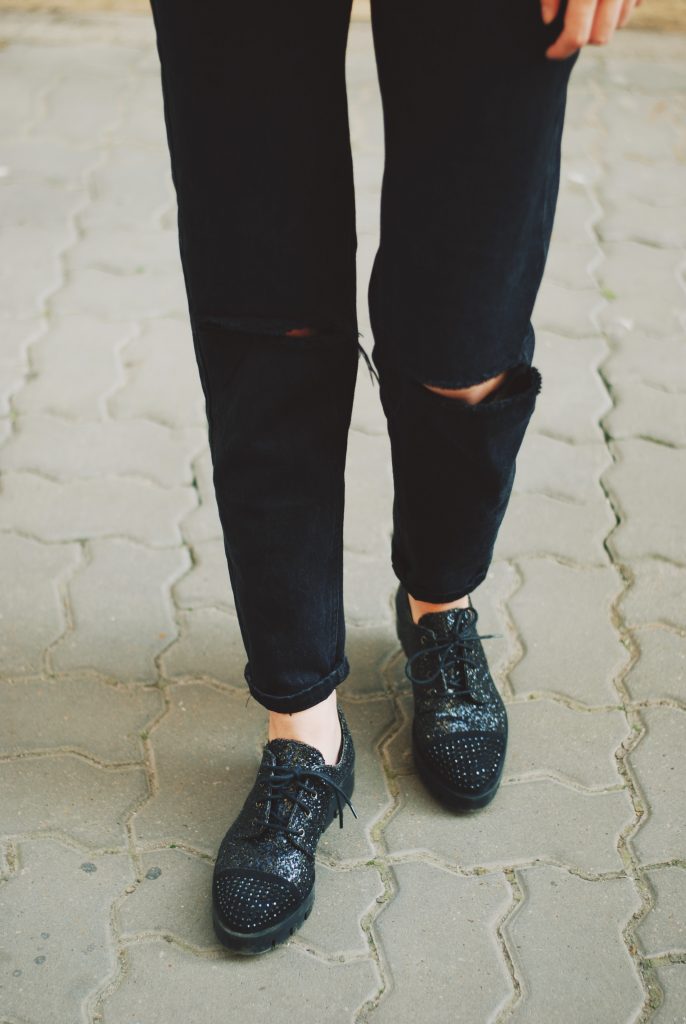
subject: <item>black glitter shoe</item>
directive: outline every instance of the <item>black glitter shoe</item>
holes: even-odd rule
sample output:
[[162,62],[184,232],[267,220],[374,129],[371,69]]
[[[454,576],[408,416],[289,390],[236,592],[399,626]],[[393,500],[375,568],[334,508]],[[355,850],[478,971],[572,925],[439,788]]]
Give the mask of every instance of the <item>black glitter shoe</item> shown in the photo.
[[350,800],[354,786],[354,745],[344,714],[338,707],[342,736],[338,764],[329,766],[318,749],[297,740],[275,739],[265,745],[256,780],[239,814],[222,841],[215,864],[212,888],[213,920],[216,935],[224,946],[236,952],[249,954],[267,951],[288,938],[308,917],[314,902],[315,852],[321,835],[337,815],[343,828],[343,800],[357,817]]
[[413,621],[407,593],[401,583],[396,592],[396,623],[399,640],[408,659],[404,671],[413,684],[414,712],[412,734],[414,758],[420,777],[434,794],[456,809],[464,810],[482,807],[493,799],[500,783],[506,752],[508,729],[506,709],[489,671],[481,640],[498,634],[477,635],[475,628],[478,614],[469,597],[469,608],[424,614],[416,625]]

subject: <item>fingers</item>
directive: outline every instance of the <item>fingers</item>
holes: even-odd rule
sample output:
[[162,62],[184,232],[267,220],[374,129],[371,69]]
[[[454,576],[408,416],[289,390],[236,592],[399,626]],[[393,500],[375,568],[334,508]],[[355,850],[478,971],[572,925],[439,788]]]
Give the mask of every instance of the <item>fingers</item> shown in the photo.
[[588,42],[592,44],[601,45],[609,43],[612,38],[624,5],[624,0],[605,0],[598,5],[591,32]]
[[618,28],[622,28],[626,24],[630,17],[633,8],[639,6],[642,2],[642,0],[624,0],[623,6],[617,26]]
[[569,0],[565,14],[563,30],[550,47],[545,52],[547,58],[554,59],[565,59],[581,47],[589,43],[600,45],[609,42],[627,3],[632,4],[632,0]]
[[556,16],[558,12],[561,0],[541,0],[541,8],[542,20],[547,24],[551,22]]

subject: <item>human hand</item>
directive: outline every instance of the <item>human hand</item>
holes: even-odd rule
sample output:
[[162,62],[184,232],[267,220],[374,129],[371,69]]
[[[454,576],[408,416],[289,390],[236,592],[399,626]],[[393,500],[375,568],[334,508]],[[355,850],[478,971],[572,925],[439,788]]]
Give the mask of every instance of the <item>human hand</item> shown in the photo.
[[[564,59],[587,43],[602,45],[610,41],[616,28],[622,28],[627,22],[633,9],[641,4],[643,0],[568,0],[564,18],[564,26],[562,31],[545,53],[549,59]],[[547,25],[557,16],[562,0],[541,0],[541,11],[543,20]]]

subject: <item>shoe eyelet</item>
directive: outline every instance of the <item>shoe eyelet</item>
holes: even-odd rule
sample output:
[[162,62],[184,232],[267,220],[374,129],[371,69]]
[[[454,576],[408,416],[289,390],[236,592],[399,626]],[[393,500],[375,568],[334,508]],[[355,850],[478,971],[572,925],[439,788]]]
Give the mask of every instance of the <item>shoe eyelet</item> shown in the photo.
[[305,835],[305,828],[301,827],[296,831],[296,835],[301,837]]

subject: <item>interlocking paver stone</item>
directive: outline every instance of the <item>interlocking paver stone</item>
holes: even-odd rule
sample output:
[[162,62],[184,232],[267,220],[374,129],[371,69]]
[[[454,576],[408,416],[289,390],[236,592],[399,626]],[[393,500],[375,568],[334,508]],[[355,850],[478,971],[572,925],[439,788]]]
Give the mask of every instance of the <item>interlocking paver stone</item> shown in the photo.
[[369,1018],[375,1024],[409,1024],[416,1021],[418,1013],[433,1024],[466,1024],[494,1019],[498,1011],[512,996],[512,983],[496,935],[496,929],[511,900],[510,890],[503,875],[497,874],[486,877],[460,877],[435,866],[421,863],[407,863],[395,867],[399,891],[382,912],[376,923],[383,949],[391,965],[392,984],[389,991]]
[[0,512],[0,528],[21,530],[44,541],[69,541],[95,537],[122,536],[153,546],[178,544],[181,540],[180,521],[197,503],[196,493],[191,486],[162,487],[146,479],[107,477],[58,482],[32,472],[8,472],[3,475],[4,486]]
[[28,1024],[61,1024],[84,1021],[84,1004],[108,975],[116,973],[116,956],[110,934],[109,913],[113,901],[131,879],[132,867],[127,856],[120,854],[88,854],[50,839],[20,843],[18,871],[0,889],[0,910],[5,936],[11,936],[11,942],[3,957],[2,1017]]
[[670,335],[679,328],[678,316],[686,312],[686,295],[678,280],[676,269],[683,261],[683,254],[677,249],[661,249],[636,242],[604,242],[605,261],[595,271],[602,285],[610,290],[615,296],[597,315],[602,327],[610,328],[619,320],[626,320],[631,326],[658,336]]
[[[605,191],[617,200],[632,198],[655,207],[677,208],[686,207],[686,181],[683,174],[683,167],[677,160],[652,160],[648,162],[630,161],[614,161],[607,171]],[[650,70],[652,76],[658,69],[653,66]]]
[[516,872],[525,897],[513,916],[504,927],[522,989],[521,995],[509,1019],[528,1024],[597,1024],[601,1021],[623,1022],[635,1020],[643,1002],[643,991],[636,968],[623,941],[621,931],[641,903],[630,879],[622,878],[588,881],[553,866],[541,866]]
[[193,544],[193,567],[173,587],[173,598],[179,608],[190,609],[209,606],[236,610],[231,587],[223,541],[219,539]]
[[145,477],[167,487],[191,482],[190,463],[200,450],[206,438],[201,428],[181,428],[173,430],[148,420],[93,421],[73,420],[51,415],[17,416],[15,434],[0,452],[0,469],[26,469],[63,479],[79,477],[101,477],[110,474]]
[[640,381],[620,382],[613,387],[616,406],[602,421],[613,438],[643,437],[668,445],[686,445],[686,393],[671,393]]
[[157,786],[156,792],[134,817],[136,838],[141,845],[167,846],[172,842],[214,857],[225,831],[240,809],[254,780],[262,744],[266,741],[266,716],[254,700],[246,700],[246,694],[194,683],[171,686],[167,692],[170,703],[169,711],[150,735],[150,743],[154,752]]
[[0,235],[0,291],[3,297],[3,316],[13,318],[24,319],[40,315],[45,311],[47,299],[63,284],[63,273],[60,263],[60,254],[76,239],[75,229],[71,223],[64,223],[56,227],[43,227],[27,225],[5,227]]
[[344,538],[347,551],[374,554],[388,545],[388,524],[393,497],[393,488],[390,461],[390,448],[388,438],[373,436],[352,430],[349,435],[346,480],[346,505],[344,521]]
[[143,757],[141,736],[149,722],[161,712],[164,706],[161,692],[153,688],[113,686],[86,673],[74,674],[66,678],[32,679],[5,683],[0,691],[0,755],[4,755],[67,747],[106,762],[139,761]]
[[[119,227],[91,227],[64,255],[65,265],[70,272],[90,268],[128,275],[140,275],[155,271],[176,271],[179,260],[178,234],[175,228],[162,229],[154,225],[128,225]],[[186,322],[161,320],[159,327],[162,332],[168,323],[176,324],[176,329],[190,335],[190,327]]]
[[167,590],[188,567],[190,557],[184,548],[153,549],[121,539],[90,540],[88,562],[70,581],[69,589],[73,618],[73,627],[51,650],[52,663],[59,672],[89,667],[123,681],[156,679],[154,659],[176,636],[177,630]]
[[[602,440],[602,433],[597,421],[612,404],[597,370],[607,352],[607,344],[603,339],[591,337],[562,338],[541,330],[537,332],[534,362],[541,372],[542,386],[531,421],[531,429],[573,443],[592,442]],[[589,334],[588,325],[583,334]]]
[[0,330],[0,416],[7,416],[10,412],[10,398],[15,399],[19,390],[25,383],[24,377],[29,371],[28,349],[45,331],[46,325],[42,317],[26,321],[4,321]]
[[607,501],[600,490],[593,500],[582,502],[563,501],[547,495],[527,494],[513,494],[494,548],[494,557],[505,559],[516,559],[523,556],[530,557],[546,554],[588,565],[605,565],[609,562],[603,541],[615,523],[615,517]]
[[629,657],[610,621],[610,605],[622,589],[621,581],[615,568],[571,567],[548,558],[523,559],[518,562],[524,577],[524,585],[509,599],[509,606],[520,635],[525,638],[525,656],[513,669],[510,677],[516,694],[551,691],[589,705],[617,704],[617,694],[612,681]]
[[87,268],[75,271],[67,282],[51,300],[50,306],[54,315],[86,314],[113,321],[176,316],[187,316],[188,310],[181,267],[157,270],[153,269],[143,274],[133,272],[125,275],[95,268]]
[[160,662],[164,675],[173,678],[179,677],[196,679],[204,677],[223,683],[236,684],[242,691],[246,685],[244,680],[245,652],[237,619],[228,610],[209,607],[181,611],[175,616],[180,630],[178,637],[161,655]]
[[169,204],[169,196],[163,185],[169,170],[169,155],[161,148],[144,148],[126,143],[110,147],[107,161],[96,169],[92,176],[95,199],[79,216],[80,225],[87,231],[92,228],[116,228],[126,226],[136,227],[154,225],[159,222],[159,217]]
[[681,484],[686,475],[686,449],[677,450],[643,439],[616,441],[613,446],[618,459],[603,475],[620,508],[620,522],[609,542],[622,559],[656,556],[677,561],[684,560],[683,524],[686,519],[686,492]]
[[675,858],[683,859],[686,848],[686,820],[679,810],[683,804],[683,785],[682,770],[684,745],[686,741],[686,712],[665,707],[645,709],[641,715],[646,727],[646,733],[629,756],[629,762],[637,778],[639,789],[645,796],[650,810],[630,841],[641,863],[656,863]]
[[107,324],[91,317],[76,316],[65,318],[52,325],[30,348],[32,375],[24,388],[15,396],[13,405],[18,413],[48,413],[75,419],[98,419],[103,412],[107,394],[115,387],[120,385],[123,374],[117,353],[135,332],[132,324]]
[[633,637],[640,647],[640,657],[627,674],[624,681],[630,697],[636,700],[669,700],[680,701],[686,706],[686,638],[671,630],[646,628],[633,630]]
[[[609,357],[603,364],[603,371],[612,385],[619,383],[632,384],[639,380],[663,394],[665,398],[670,394],[686,391],[686,363],[683,359],[684,338],[680,332],[670,337],[656,338],[648,332],[630,331],[623,336],[620,344],[613,346]],[[622,410],[613,410],[604,418],[608,421]]]
[[12,586],[0,586],[0,662],[4,676],[22,675],[42,671],[44,650],[63,633],[67,625],[60,589],[66,579],[78,566],[82,558],[80,546],[76,544],[48,545],[9,532],[0,534],[0,562],[4,579],[12,580]]
[[604,443],[573,444],[535,431],[526,434],[517,458],[514,494],[542,494],[573,503],[592,503],[601,496],[600,477],[604,469],[612,463],[612,458]]
[[428,794],[416,776],[406,775],[398,778],[402,806],[384,830],[391,853],[407,851],[433,853],[448,862],[466,869],[481,867],[490,869],[544,860],[565,864],[587,873],[598,873],[621,870],[621,861],[616,847],[619,834],[635,819],[629,795],[624,791],[585,793],[553,781],[543,780],[503,784],[496,799],[477,815],[457,818],[449,813]]
[[218,959],[201,958],[164,942],[149,942],[130,946],[127,952],[127,970],[119,986],[104,998],[102,1024],[133,1024],[136,1020],[149,1024],[168,1024],[172,1020],[194,1021],[202,1019],[203,1024],[225,1024],[228,1011],[238,1020],[268,1021],[273,1019],[275,1011],[275,978],[282,978],[285,983],[278,985],[278,1015],[285,1020],[296,1019],[304,1024],[349,1024],[359,1006],[375,995],[379,987],[377,972],[371,958],[333,965],[314,957],[292,942],[266,956],[253,959],[228,954]]
[[376,696],[384,692],[384,670],[388,662],[397,652],[397,640],[395,632],[390,623],[367,627],[357,626],[347,623],[346,628],[347,643],[346,651],[350,666],[350,673],[339,691],[344,697],[348,695],[357,697]]
[[199,497],[199,503],[196,508],[184,518],[182,525],[182,531],[185,541],[192,545],[205,541],[223,539],[222,531],[212,479],[212,465],[209,449],[206,444],[201,453],[193,462],[192,466],[194,477],[194,483],[197,489]]
[[653,1015],[651,1024],[686,1024],[686,964],[680,963],[662,965],[656,972],[658,980],[664,994],[663,1002]]
[[622,594],[619,607],[628,625],[662,622],[680,628],[686,628],[686,605],[683,600],[683,596],[686,591],[686,568],[655,558],[648,559],[632,559],[632,569],[634,580],[630,588]]
[[558,335],[571,339],[580,340],[589,333],[592,326],[591,318],[599,303],[599,296],[589,278],[587,288],[579,289],[572,289],[557,283],[546,276],[538,294],[532,315],[534,326],[541,331],[553,332]]
[[639,923],[636,929],[636,934],[645,954],[653,956],[671,953],[686,953],[686,871],[685,867],[669,866],[646,872],[646,877],[654,893],[654,905],[648,913]]
[[[128,343],[121,351],[120,356],[127,379],[110,397],[107,407],[115,418],[149,418],[172,427],[196,426],[206,430],[205,406],[193,349],[193,343],[189,327],[179,320],[162,319],[146,326],[142,334]],[[165,381],[165,387],[159,387],[160,380]]]
[[142,766],[118,767],[101,767],[82,757],[71,754],[17,757],[0,763],[0,786],[4,795],[0,810],[0,831],[8,836],[47,833],[62,833],[83,847],[124,849],[126,844],[125,817],[149,794],[145,771]]
[[668,207],[661,207],[626,198],[616,199],[605,193],[603,198],[604,216],[594,225],[603,242],[613,242],[628,240],[667,249],[677,249],[686,245],[686,216],[683,211],[675,211]]

